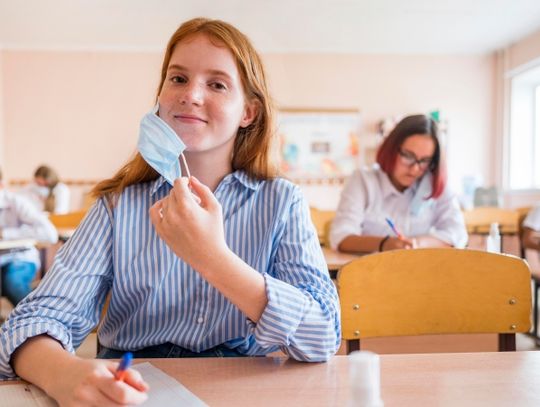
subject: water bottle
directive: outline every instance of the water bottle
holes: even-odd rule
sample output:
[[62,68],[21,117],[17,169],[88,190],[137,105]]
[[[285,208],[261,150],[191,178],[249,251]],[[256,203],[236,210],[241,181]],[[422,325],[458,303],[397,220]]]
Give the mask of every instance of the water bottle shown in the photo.
[[487,236],[486,243],[486,251],[493,253],[500,253],[501,243],[501,237],[499,231],[499,227],[498,223],[491,223],[489,235]]

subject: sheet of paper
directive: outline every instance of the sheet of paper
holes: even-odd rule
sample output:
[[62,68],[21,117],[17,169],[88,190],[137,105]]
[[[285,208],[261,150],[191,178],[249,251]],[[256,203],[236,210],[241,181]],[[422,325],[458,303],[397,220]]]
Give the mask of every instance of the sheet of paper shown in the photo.
[[175,379],[165,373],[151,364],[146,362],[144,363],[131,366],[140,372],[145,381],[149,384],[150,388],[148,401],[142,405],[150,407],[153,406],[157,407],[177,405],[185,407],[193,407],[206,406],[206,404]]
[[35,386],[28,384],[19,384],[8,384],[0,386],[0,400],[2,400],[1,404],[14,407],[57,407],[58,405],[55,401],[46,395],[45,393]]
[[[199,407],[207,405],[184,386],[173,378],[151,364],[146,362],[134,365],[133,368],[139,371],[150,387],[149,398],[143,405],[149,407],[155,406],[156,407],[179,405],[186,407]],[[58,404],[37,387],[29,384],[18,384],[6,384],[0,386],[0,405],[8,405],[14,407],[57,407]]]

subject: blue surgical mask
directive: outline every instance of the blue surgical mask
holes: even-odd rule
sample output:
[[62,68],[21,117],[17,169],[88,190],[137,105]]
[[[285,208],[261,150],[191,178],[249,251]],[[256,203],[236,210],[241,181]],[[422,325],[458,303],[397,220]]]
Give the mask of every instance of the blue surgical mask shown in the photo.
[[170,185],[174,185],[174,180],[182,176],[179,158],[186,147],[174,130],[163,120],[157,114],[160,104],[156,104],[152,111],[146,114],[142,119],[140,125],[138,145],[138,150],[147,163],[166,179]]

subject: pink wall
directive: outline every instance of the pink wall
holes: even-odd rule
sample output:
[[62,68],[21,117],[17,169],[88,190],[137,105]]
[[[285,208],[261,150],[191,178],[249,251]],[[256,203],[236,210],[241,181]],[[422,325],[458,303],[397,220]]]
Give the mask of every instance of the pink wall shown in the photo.
[[160,62],[160,55],[150,54],[99,52],[47,52],[3,51],[3,81],[5,132],[5,169],[10,178],[29,178],[36,166],[44,162],[53,165],[63,177],[76,179],[85,178],[101,178],[111,175],[133,152],[136,145],[139,117],[152,107],[157,85]]
[[509,53],[508,70],[512,70],[540,58],[540,30],[539,30],[526,37],[509,47]]
[[[0,88],[3,94],[4,159],[2,163],[8,178],[29,178],[36,165],[45,162],[55,166],[63,177],[74,179],[92,179],[110,176],[135,150],[139,119],[152,106],[158,78],[161,55],[152,53],[22,51],[6,50],[0,53]],[[264,56],[274,96],[279,105],[289,107],[359,108],[367,137],[376,121],[384,117],[439,109],[449,122],[448,155],[452,186],[459,190],[463,175],[481,174],[487,182],[494,182],[490,165],[494,116],[494,88],[495,60],[493,56],[409,56],[268,54]]]
[[280,105],[288,107],[354,107],[361,111],[365,135],[373,132],[373,125],[382,118],[394,115],[427,112],[438,108],[449,123],[447,147],[451,183],[455,189],[461,189],[461,178],[466,175],[481,175],[487,184],[495,182],[489,157],[493,157],[494,101],[495,56],[397,56],[328,54],[324,55],[265,55],[265,61],[270,74],[272,88],[277,101]]

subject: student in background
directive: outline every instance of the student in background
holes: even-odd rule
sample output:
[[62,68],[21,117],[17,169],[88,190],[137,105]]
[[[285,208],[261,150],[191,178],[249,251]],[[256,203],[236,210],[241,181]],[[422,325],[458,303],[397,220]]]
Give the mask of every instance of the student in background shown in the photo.
[[[56,230],[43,213],[35,208],[26,198],[5,189],[2,182],[2,175],[0,170],[0,240],[32,239],[48,243],[54,243],[58,240]],[[13,305],[19,303],[31,290],[31,284],[40,265],[39,253],[34,246],[19,250],[0,252],[1,279],[2,295],[6,296]]]
[[58,175],[55,170],[48,166],[42,165],[37,168],[34,174],[34,182],[22,190],[21,192],[29,197],[39,210],[56,214],[64,214],[70,212],[70,192],[68,186],[60,182]]
[[[79,227],[59,253],[41,285],[15,309],[0,331],[0,375],[17,375],[38,385],[62,404],[141,403],[147,387],[135,371],[129,369],[125,384],[114,381],[115,363],[99,360],[83,360],[71,354],[98,322],[107,293],[111,291],[110,304],[97,336],[104,348],[98,357],[115,358],[130,350],[137,357],[178,357],[264,355],[280,349],[300,361],[326,361],[340,346],[340,305],[309,215],[309,208],[298,187],[278,177],[271,159],[275,133],[273,127],[274,116],[262,62],[247,38],[231,25],[217,20],[195,19],[184,23],[172,36],[165,52],[156,106],[141,122],[137,155],[112,178],[96,186],[97,201]],[[194,176],[178,178],[189,169]],[[188,163],[178,164],[181,156]]]
[[373,169],[359,170],[353,173],[344,188],[336,215],[333,221],[330,234],[331,247],[344,252],[372,252],[420,247],[465,247],[468,237],[457,199],[446,187],[446,170],[442,157],[436,124],[430,117],[423,115],[414,115],[405,118],[391,131],[378,150],[376,159],[378,164]]
[[523,235],[522,239],[524,247],[530,249],[540,251],[540,206],[537,206],[530,211],[527,216],[523,222]]

